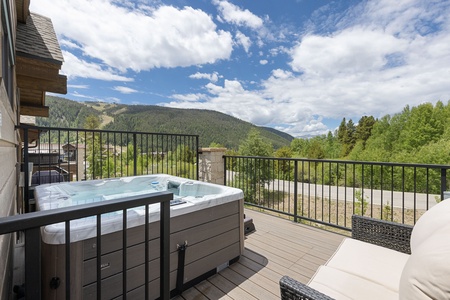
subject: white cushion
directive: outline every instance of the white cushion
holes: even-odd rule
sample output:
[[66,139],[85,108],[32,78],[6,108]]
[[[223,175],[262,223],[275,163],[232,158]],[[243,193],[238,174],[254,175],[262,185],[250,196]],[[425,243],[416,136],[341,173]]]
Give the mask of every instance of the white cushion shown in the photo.
[[401,274],[410,255],[386,248],[346,237],[342,242],[336,251],[326,264],[326,265],[366,279],[372,281],[392,290],[398,293]]
[[448,224],[450,224],[450,199],[442,201],[427,211],[420,217],[414,226],[411,236],[410,245],[411,243],[411,252],[413,253],[419,245],[429,237],[436,231]]
[[400,299],[450,299],[450,224],[433,233],[425,242],[420,244],[411,255],[406,264],[401,277],[399,289]]
[[339,300],[344,299],[348,299],[381,300],[398,299],[398,293],[395,292],[381,285],[376,283],[343,271],[326,266],[321,266],[308,284],[311,287],[331,297]]

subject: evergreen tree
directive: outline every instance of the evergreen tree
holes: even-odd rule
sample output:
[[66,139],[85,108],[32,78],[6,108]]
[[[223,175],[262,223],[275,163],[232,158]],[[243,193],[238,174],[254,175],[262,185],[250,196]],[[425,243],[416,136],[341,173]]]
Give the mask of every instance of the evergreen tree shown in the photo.
[[337,137],[339,142],[341,143],[345,143],[345,139],[346,140],[348,135],[347,130],[347,126],[345,117],[344,117],[340,124],[338,129],[337,132]]
[[350,147],[350,151],[353,148],[356,142],[356,127],[351,118],[347,123],[347,140],[344,142]]
[[355,135],[356,141],[361,141],[362,143],[363,149],[365,148],[366,142],[371,135],[372,130],[375,123],[376,122],[374,117],[372,116],[362,116],[357,125]]

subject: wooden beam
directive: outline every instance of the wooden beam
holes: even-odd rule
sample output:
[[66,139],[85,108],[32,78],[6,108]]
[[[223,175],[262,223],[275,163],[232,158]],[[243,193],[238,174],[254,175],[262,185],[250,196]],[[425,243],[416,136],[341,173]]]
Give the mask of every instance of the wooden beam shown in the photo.
[[59,65],[30,58],[22,56],[18,53],[16,57],[16,75],[20,75],[42,79],[49,80],[57,80],[59,75],[59,70],[61,66]]
[[45,105],[45,92],[41,91],[31,90],[22,88],[21,90],[20,88],[20,103],[27,105],[41,106]]
[[63,75],[58,75],[57,80],[49,80],[39,79],[31,77],[21,75],[17,75],[17,85],[19,88],[35,90],[44,91],[62,94],[67,94],[67,77]]
[[29,9],[30,1],[28,0],[16,0],[16,7],[17,15],[17,19],[19,22],[26,23],[27,18],[29,14]]
[[47,106],[33,106],[21,104],[20,107],[20,114],[22,115],[26,115],[44,117],[48,117],[49,115],[49,107]]

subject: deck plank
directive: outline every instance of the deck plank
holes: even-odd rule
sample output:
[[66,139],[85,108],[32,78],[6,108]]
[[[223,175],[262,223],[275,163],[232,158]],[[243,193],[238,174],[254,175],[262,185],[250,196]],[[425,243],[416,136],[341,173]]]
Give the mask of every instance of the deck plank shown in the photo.
[[[237,285],[230,281],[221,274],[226,270],[224,270],[218,274],[215,275],[207,280],[216,286],[230,297],[237,300],[239,299],[246,300],[253,300],[258,299],[243,289],[238,285]],[[209,298],[212,299],[214,298]]]
[[205,295],[210,299],[215,299],[232,300],[232,298],[222,291],[216,286],[211,283],[210,281],[206,280],[196,285],[195,288],[201,292]]
[[275,281],[271,280],[265,276],[262,272],[256,272],[256,273],[251,269],[240,263],[236,263],[230,267],[230,269],[243,276],[253,283],[257,285],[259,289],[263,289],[271,293],[277,297],[278,293],[279,288],[273,284],[274,282]]
[[175,299],[208,299],[212,300],[221,299],[230,300],[253,299],[279,299],[279,280],[284,275],[288,275],[304,283],[308,282],[319,266],[327,261],[337,248],[345,236],[327,231],[314,227],[296,223],[282,218],[252,210],[246,209],[245,214],[253,219],[256,231],[246,236],[244,252],[239,261],[215,275],[186,291]]

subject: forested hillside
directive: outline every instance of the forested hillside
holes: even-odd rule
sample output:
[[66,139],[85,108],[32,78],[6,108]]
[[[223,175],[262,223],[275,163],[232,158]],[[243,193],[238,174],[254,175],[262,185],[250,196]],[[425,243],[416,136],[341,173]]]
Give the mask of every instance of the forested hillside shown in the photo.
[[253,127],[258,131],[265,142],[272,144],[275,149],[285,146],[289,146],[294,137],[278,131],[256,126],[225,114],[213,111],[192,109],[180,109],[146,105],[125,105],[94,102],[77,102],[62,98],[47,96],[46,102],[50,109],[50,118],[38,118],[37,124],[41,126],[84,128],[86,117],[92,115],[99,116],[101,124],[101,129],[164,133],[192,134],[199,135],[200,146],[206,147],[212,144],[221,145],[231,149],[237,149]]
[[78,102],[60,98],[47,96],[47,103],[50,108],[50,118],[38,118],[37,124],[41,126],[83,128],[87,117],[92,116],[99,117],[102,129],[166,133],[196,134],[200,136],[199,140],[202,147],[206,147],[212,144],[224,146],[231,150],[237,150],[247,138],[252,129],[256,130],[264,142],[273,147],[275,157],[295,157],[321,159],[346,159],[360,161],[400,162],[434,164],[450,164],[450,102],[446,104],[440,101],[435,104],[425,103],[415,107],[406,106],[402,112],[377,119],[372,116],[363,116],[357,121],[343,118],[338,130],[327,134],[305,139],[296,138],[271,128],[258,127],[227,115],[213,111],[190,109],[180,109],[142,105],[123,105],[93,102]]
[[50,115],[48,118],[37,117],[37,125],[40,126],[53,127],[76,128],[82,128],[86,117],[93,114],[97,115],[99,111],[97,111],[91,107],[85,105],[81,105],[79,102],[71,101],[60,97],[46,96],[46,103],[49,107]]
[[387,115],[379,119],[369,116],[364,116],[356,123],[352,120],[343,119],[337,131],[309,139],[294,139],[291,144],[292,155],[296,157],[342,159],[363,161],[399,162],[433,164],[450,164],[450,102],[446,105],[441,102],[435,104],[425,103],[415,107],[406,106],[402,112],[392,115]]

